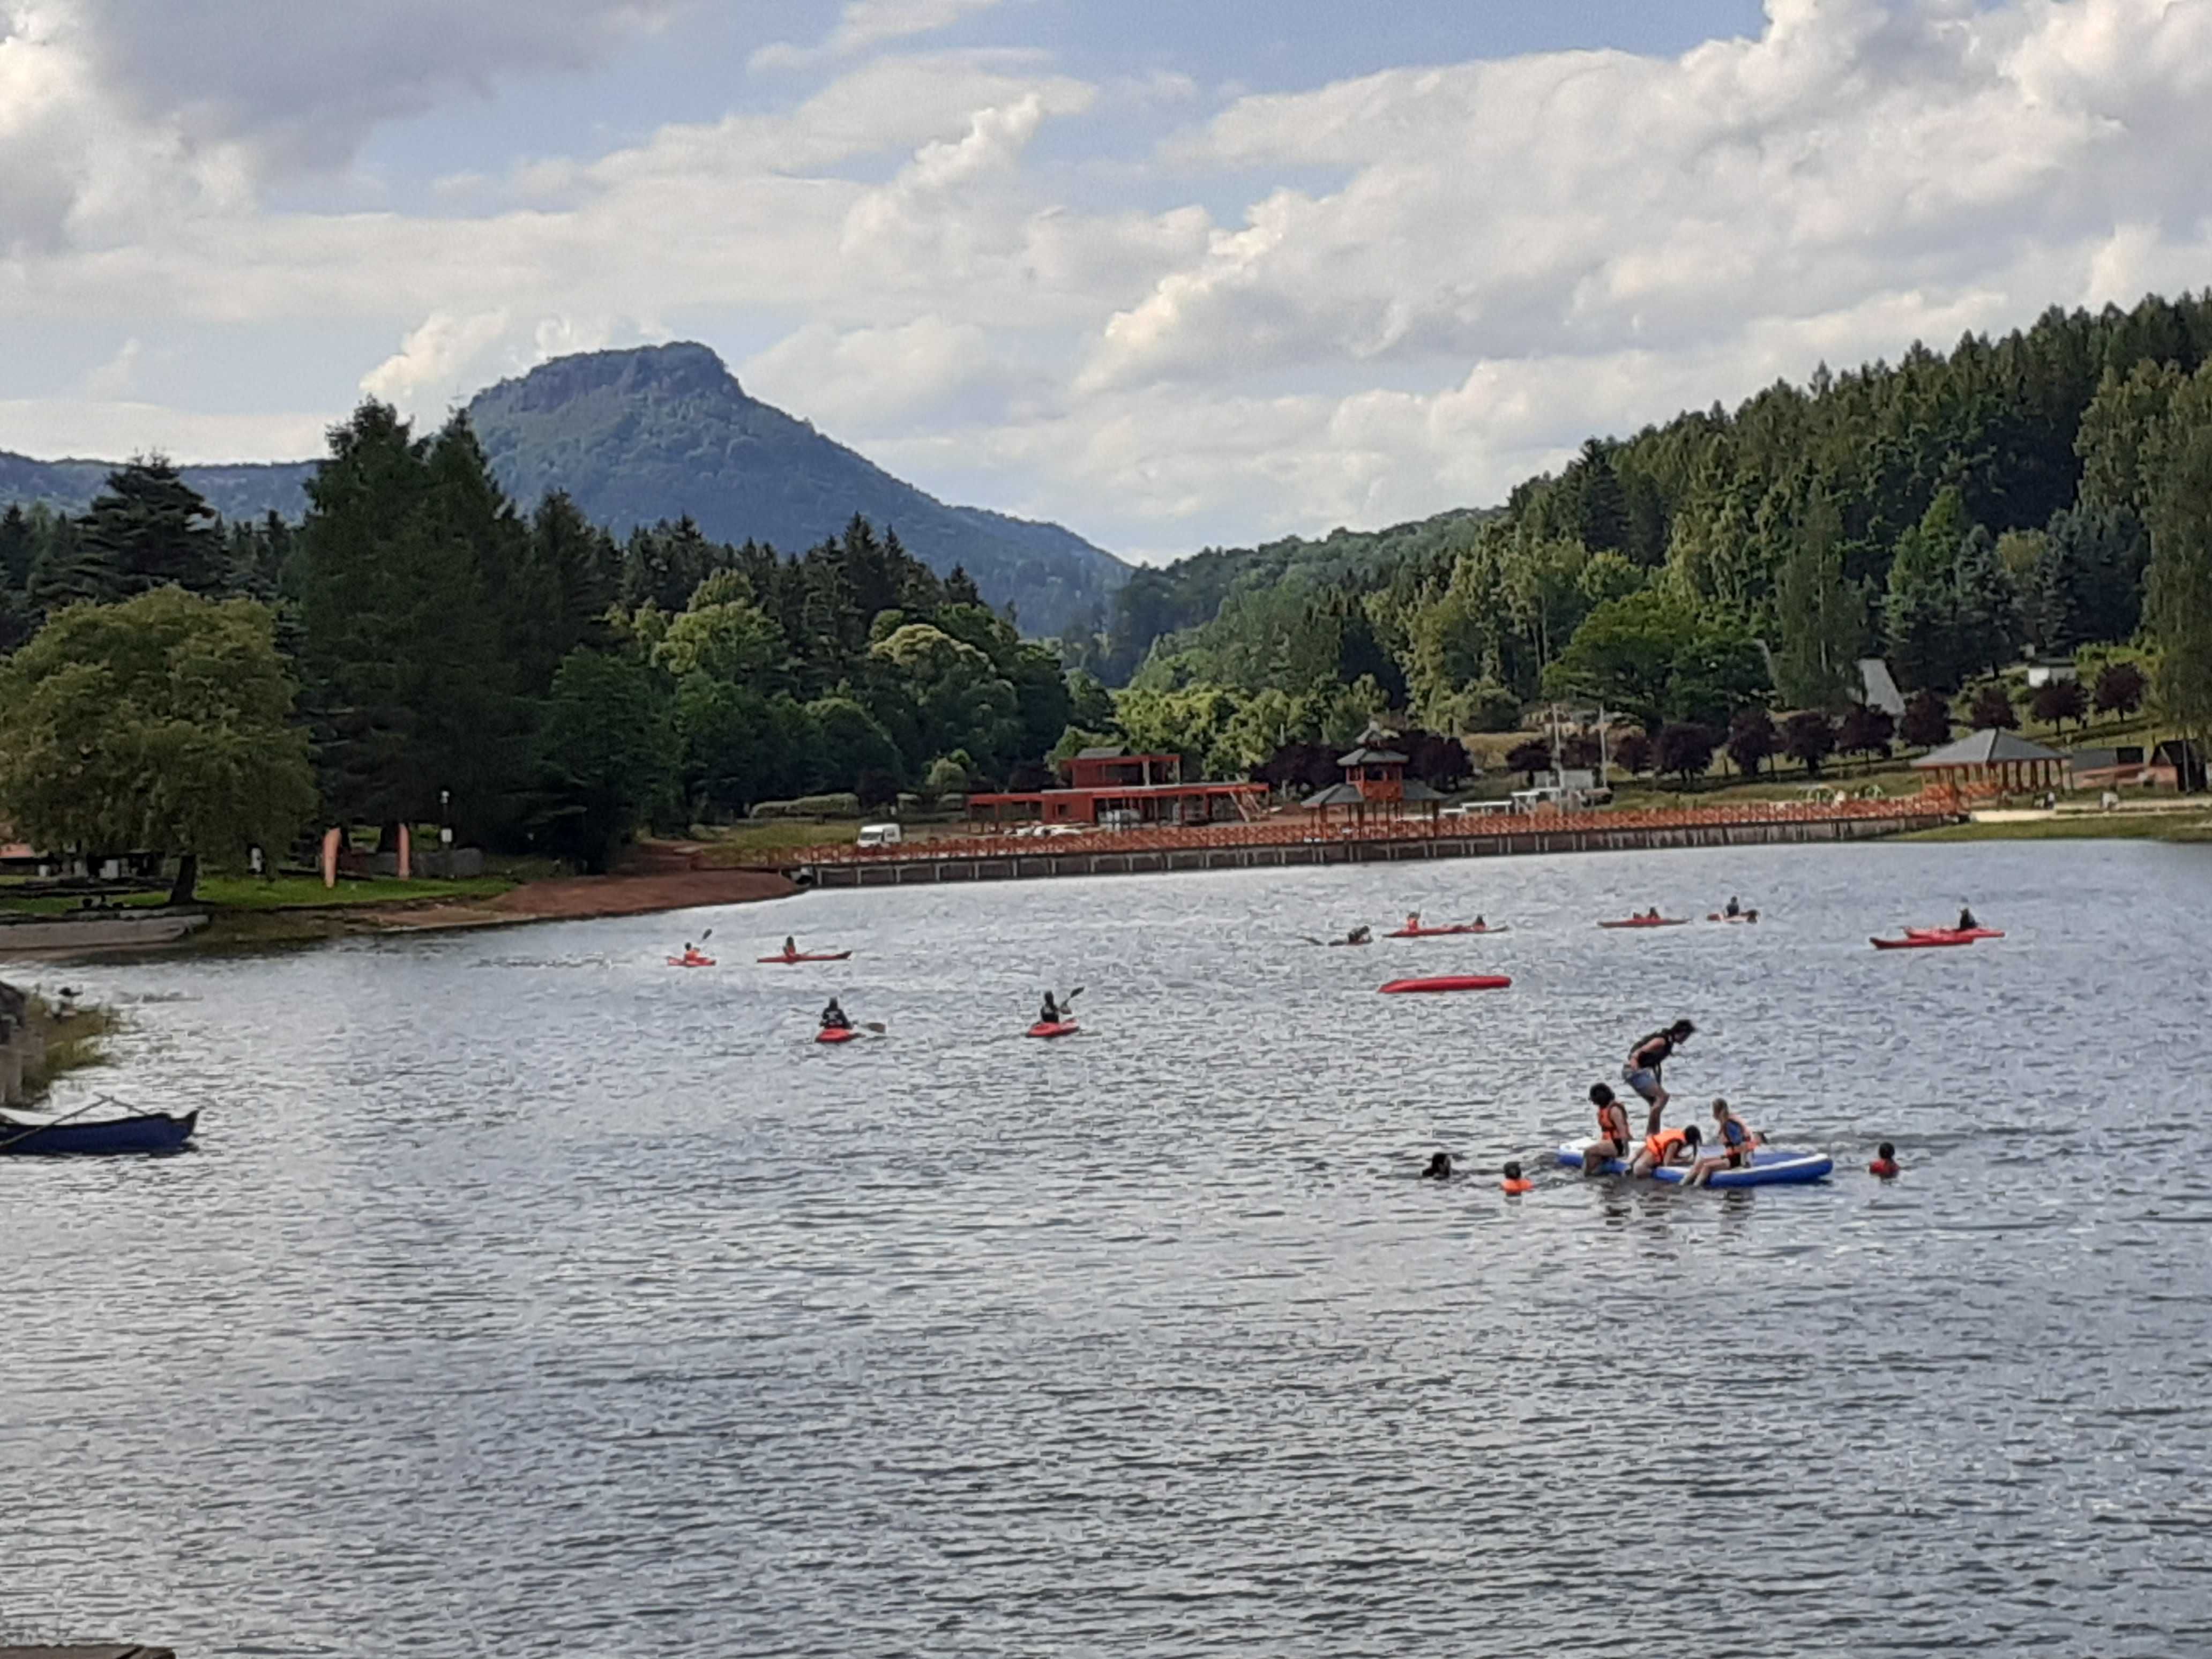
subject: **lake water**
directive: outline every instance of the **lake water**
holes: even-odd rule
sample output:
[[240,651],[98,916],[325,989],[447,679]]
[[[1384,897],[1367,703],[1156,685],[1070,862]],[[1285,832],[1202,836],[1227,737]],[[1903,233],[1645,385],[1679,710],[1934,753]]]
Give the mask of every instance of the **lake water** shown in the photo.
[[[2180,1654],[2212,1645],[2212,1164],[2204,1146],[2212,848],[2115,843],[1758,849],[816,895],[773,906],[70,972],[133,1018],[102,1091],[207,1110],[198,1150],[170,1160],[0,1161],[9,1279],[0,1358],[0,1638],[106,1635],[173,1644],[182,1655],[1376,1655]],[[1683,1112],[1724,1093],[1779,1143],[1832,1151],[1831,1184],[1727,1194],[1582,1184],[1547,1165],[1633,1037],[1682,1013],[1703,1030],[1669,1071]],[[1405,911],[1510,922],[1511,934],[1318,951],[1296,942]],[[1962,951],[1875,953],[1869,933],[1946,919],[1963,895],[2008,939]],[[1767,913],[1757,927],[1601,933],[1590,922],[1650,903],[1700,916],[1734,890]],[[1441,999],[1376,996],[1399,973],[1496,969],[1511,991]],[[1083,1036],[1055,1045],[1021,1037],[1042,986],[1082,984]],[[825,991],[890,1036],[831,1050],[806,1041]],[[831,967],[753,966],[788,931],[859,954]],[[670,970],[663,955],[711,924],[717,971]],[[1547,1164],[1524,1200],[1495,1189],[1506,1157]],[[1413,1176],[1438,1146],[1475,1171],[1443,1187]],[[1907,1171],[1885,1188],[1863,1169],[1885,1136]]]

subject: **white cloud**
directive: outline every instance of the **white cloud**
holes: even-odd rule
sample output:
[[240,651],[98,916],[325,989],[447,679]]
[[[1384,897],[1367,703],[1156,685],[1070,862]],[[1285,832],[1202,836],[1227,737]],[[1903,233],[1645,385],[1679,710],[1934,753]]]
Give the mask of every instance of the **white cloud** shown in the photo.
[[220,414],[88,396],[81,398],[0,399],[0,449],[50,458],[71,456],[112,459],[157,451],[181,464],[258,461],[311,457],[324,453],[329,413],[311,411]]
[[748,63],[755,70],[793,68],[820,61],[860,54],[905,39],[944,29],[971,15],[995,8],[1004,0],[848,0],[836,27],[819,45],[809,48],[786,42],[774,43],[755,51]]
[[[523,73],[586,67],[669,8],[549,0],[543,39],[511,42],[520,0],[490,0],[457,27],[450,57],[313,7],[226,64],[167,21],[127,44],[87,32],[125,0],[0,0],[0,313],[23,327],[82,331],[90,362],[126,331],[161,352],[169,328],[311,319],[402,343],[361,383],[431,416],[482,383],[562,350],[685,333],[744,342],[748,383],[943,494],[1061,518],[1112,544],[1160,549],[1389,520],[1494,498],[1593,431],[1620,431],[1808,371],[2028,322],[2049,304],[2096,304],[2204,283],[2212,264],[2212,0],[1770,0],[1767,30],[1668,59],[1587,52],[1400,70],[1224,104],[1167,70],[1152,83],[1094,82],[1037,51],[882,52],[956,17],[946,4],[854,5],[817,51],[847,67],[803,97],[662,129],[606,154],[549,155],[519,170],[495,152],[453,154],[451,186],[422,213],[321,211],[296,177],[277,210],[264,184],[279,170],[343,148],[376,121]],[[191,448],[192,417],[125,404],[125,364],[100,400],[56,407],[58,428],[81,432],[131,410],[149,423],[118,448]],[[311,95],[351,53],[362,69],[314,136]],[[378,22],[419,21],[434,0],[390,0]],[[295,406],[280,362],[264,379],[270,409]],[[166,40],[180,68],[167,94],[153,67]],[[358,367],[321,396],[342,405]]]

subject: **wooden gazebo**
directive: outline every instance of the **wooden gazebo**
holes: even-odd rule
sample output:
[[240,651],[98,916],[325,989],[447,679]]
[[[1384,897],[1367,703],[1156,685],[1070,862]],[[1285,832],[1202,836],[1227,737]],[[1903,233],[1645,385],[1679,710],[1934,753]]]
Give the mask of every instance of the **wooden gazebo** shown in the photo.
[[1325,823],[1333,810],[1346,809],[1357,823],[1370,816],[1394,820],[1408,815],[1408,808],[1422,809],[1433,820],[1443,797],[1424,783],[1404,776],[1409,757],[1382,745],[1388,735],[1371,726],[1357,748],[1337,760],[1343,781],[1304,799],[1304,809],[1320,813]]
[[1983,728],[1911,762],[1916,769],[1933,775],[1936,781],[1966,789],[1978,786],[2008,792],[2060,787],[2065,767],[2065,758],[2057,752],[2000,728]]

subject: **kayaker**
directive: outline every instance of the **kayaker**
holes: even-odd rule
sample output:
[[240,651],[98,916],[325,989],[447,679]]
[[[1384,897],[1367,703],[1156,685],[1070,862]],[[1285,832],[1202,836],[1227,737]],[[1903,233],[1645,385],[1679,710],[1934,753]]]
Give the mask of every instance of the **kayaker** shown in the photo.
[[1695,1033],[1693,1022],[1680,1018],[1670,1026],[1644,1037],[1634,1045],[1622,1070],[1622,1078],[1650,1106],[1646,1135],[1658,1133],[1663,1112],[1670,1098],[1663,1085],[1662,1067],[1681,1043]]
[[1486,921],[1483,915],[1479,913],[1473,925],[1477,931],[1487,931]]
[[1608,1085],[1601,1083],[1591,1086],[1589,1097],[1596,1112],[1599,1138],[1583,1149],[1583,1170],[1586,1177],[1606,1172],[1603,1166],[1610,1160],[1628,1158],[1630,1145],[1630,1124],[1626,1110]]
[[794,936],[787,936],[783,945],[782,953],[787,959],[795,958],[799,953],[796,945]]
[[1764,1139],[1734,1113],[1724,1098],[1713,1101],[1712,1114],[1717,1125],[1716,1143],[1721,1151],[1714,1157],[1701,1158],[1692,1164],[1683,1184],[1692,1187],[1703,1186],[1719,1170],[1742,1168],[1750,1163],[1754,1149]]
[[1062,1022],[1061,1012],[1053,993],[1048,988],[1043,995],[1042,1006],[1037,1023],[1043,1024],[1057,1024]]
[[1449,1152],[1439,1151],[1433,1154],[1426,1168],[1423,1170],[1421,1178],[1443,1181],[1450,1179],[1453,1173],[1452,1163]]
[[1895,1158],[1893,1144],[1885,1140],[1878,1145],[1876,1158],[1869,1165],[1869,1173],[1881,1179],[1893,1179],[1902,1172]]
[[820,1016],[820,1025],[823,1030],[851,1030],[851,1022],[836,999],[832,997]]
[[1534,1183],[1523,1176],[1522,1166],[1518,1162],[1507,1162],[1503,1167],[1501,1189],[1506,1195],[1520,1196],[1534,1190]]
[[1731,920],[1743,914],[1738,896],[1732,895],[1727,902],[1723,914]]
[[1962,900],[1962,906],[1957,925],[1957,931],[1965,932],[1977,930],[1980,926],[1966,901]]
[[1418,912],[1407,914],[1404,924],[1404,930],[1409,933],[1419,932],[1421,925],[1421,915]]
[[1372,935],[1371,927],[1366,925],[1361,925],[1352,929],[1346,937],[1345,943],[1352,945],[1363,945],[1370,942]]
[[1668,1129],[1647,1137],[1630,1165],[1629,1173],[1633,1177],[1649,1176],[1660,1168],[1676,1164],[1694,1164],[1701,1141],[1701,1130],[1693,1122],[1678,1129]]

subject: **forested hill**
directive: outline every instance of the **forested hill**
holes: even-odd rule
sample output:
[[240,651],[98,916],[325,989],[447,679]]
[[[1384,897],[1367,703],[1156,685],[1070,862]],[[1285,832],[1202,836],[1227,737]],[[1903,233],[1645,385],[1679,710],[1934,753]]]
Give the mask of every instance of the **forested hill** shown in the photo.
[[946,504],[894,477],[806,423],[746,394],[713,351],[695,343],[565,356],[477,394],[468,413],[496,475],[512,495],[531,501],[552,488],[566,491],[588,518],[621,535],[635,526],[688,514],[710,538],[802,549],[838,534],[856,514],[897,534],[906,549],[942,575],[962,565],[994,605],[1013,604],[1025,632],[1055,635],[1074,617],[1103,617],[1127,568],[1062,527]]
[[2150,618],[2154,553],[2190,548],[2194,501],[2178,460],[2197,441],[2212,362],[2212,293],[2095,312],[2050,310],[2030,328],[1998,338],[1969,335],[1945,354],[1915,343],[1898,359],[1769,387],[1735,408],[1692,411],[1625,439],[1592,438],[1561,471],[1522,483],[1497,514],[1454,515],[1377,534],[1200,555],[1133,578],[1090,650],[1103,677],[1152,692],[1307,693],[1316,678],[1338,682],[1364,661],[1383,694],[1437,727],[1512,721],[1535,698],[1583,695],[1653,721],[1722,720],[1749,699],[1802,709],[1843,706],[1860,655],[1885,655],[1905,688],[1948,693],[2032,653],[2131,640]]
[[[942,576],[963,566],[992,605],[1013,605],[1024,632],[1040,636],[1103,623],[1128,568],[1064,527],[941,502],[781,410],[747,395],[712,349],[680,343],[563,357],[478,393],[467,410],[500,485],[527,504],[553,489],[564,491],[588,519],[616,532],[689,516],[708,538],[736,544],[751,541],[795,552],[837,536],[857,514],[897,535],[906,550]],[[301,516],[314,462],[179,468],[181,477],[228,520]],[[62,511],[81,514],[100,491],[114,462],[80,460],[42,462],[0,452],[0,503],[43,501]]]

